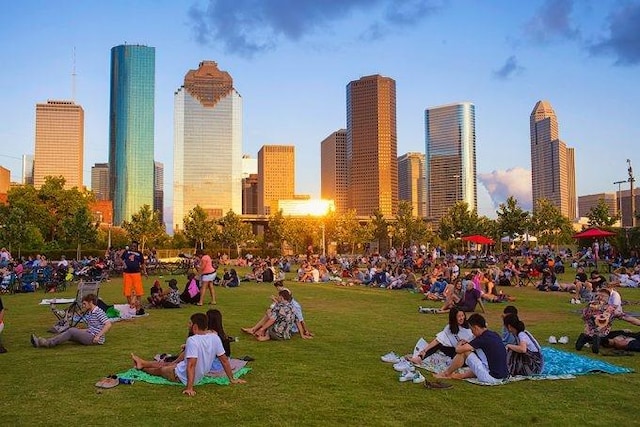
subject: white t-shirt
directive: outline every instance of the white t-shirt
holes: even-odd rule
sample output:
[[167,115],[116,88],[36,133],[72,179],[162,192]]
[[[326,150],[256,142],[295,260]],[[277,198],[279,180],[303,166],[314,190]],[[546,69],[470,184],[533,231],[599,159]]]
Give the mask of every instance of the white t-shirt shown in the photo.
[[455,347],[458,345],[459,341],[464,340],[468,342],[472,341],[475,338],[470,329],[462,327],[459,328],[458,334],[453,334],[451,330],[449,325],[446,325],[444,329],[436,335],[436,340],[444,346],[451,347]]
[[534,352],[538,352],[540,351],[540,347],[535,338],[526,332],[524,331],[518,334],[518,341],[521,342],[526,342],[527,350],[527,351]]
[[198,383],[210,369],[215,358],[225,353],[221,340],[217,334],[213,333],[205,333],[207,334],[193,335],[187,339],[185,349],[185,359],[177,364],[175,369],[175,373],[179,380],[185,385],[187,384],[187,359],[193,358],[197,359],[194,378],[194,385]]

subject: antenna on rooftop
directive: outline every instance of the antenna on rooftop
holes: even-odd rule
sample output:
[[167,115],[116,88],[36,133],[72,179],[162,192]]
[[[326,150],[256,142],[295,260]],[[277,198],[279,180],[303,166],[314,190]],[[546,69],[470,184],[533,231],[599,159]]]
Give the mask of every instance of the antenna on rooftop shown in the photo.
[[76,96],[76,49],[74,45],[73,49],[72,64],[72,76],[71,74],[72,80],[72,101],[75,102]]

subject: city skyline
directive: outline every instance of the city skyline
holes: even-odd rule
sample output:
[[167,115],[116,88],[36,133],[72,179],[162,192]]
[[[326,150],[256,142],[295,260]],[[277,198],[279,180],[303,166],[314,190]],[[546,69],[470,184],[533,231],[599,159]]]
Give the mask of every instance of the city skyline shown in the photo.
[[[548,99],[561,119],[562,135],[575,149],[577,195],[616,191],[615,182],[626,178],[627,157],[637,166],[631,150],[640,136],[634,114],[640,88],[636,82],[640,41],[635,25],[640,14],[640,1],[604,2],[551,1],[513,2],[408,2],[401,8],[393,1],[373,0],[368,3],[346,0],[337,7],[303,2],[286,7],[296,13],[285,16],[279,0],[252,5],[222,0],[191,5],[143,1],[131,5],[118,2],[49,4],[29,1],[6,4],[0,22],[0,36],[12,61],[0,71],[3,81],[13,83],[4,89],[0,138],[3,147],[0,165],[11,170],[12,181],[20,181],[22,154],[33,154],[34,138],[33,106],[44,99],[72,99],[85,109],[85,182],[89,182],[91,165],[108,161],[109,48],[125,41],[156,46],[156,88],[155,159],[165,164],[166,192],[172,192],[173,94],[188,68],[202,60],[215,60],[231,73],[244,101],[244,131],[243,152],[255,156],[261,146],[289,140],[296,144],[296,191],[318,195],[320,190],[319,142],[330,133],[345,126],[344,85],[358,77],[379,73],[397,81],[398,153],[424,151],[424,108],[469,100],[476,105],[478,204],[480,214],[495,214],[495,205],[513,194],[528,209],[531,203],[529,115],[536,100]],[[216,32],[217,23],[233,22],[228,32]],[[48,78],[40,76],[45,66]]]

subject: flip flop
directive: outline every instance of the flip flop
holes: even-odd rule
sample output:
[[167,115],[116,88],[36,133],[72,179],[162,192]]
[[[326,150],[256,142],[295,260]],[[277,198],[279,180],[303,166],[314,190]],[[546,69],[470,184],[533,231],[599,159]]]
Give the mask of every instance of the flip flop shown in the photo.
[[446,383],[439,381],[425,381],[424,386],[428,389],[449,389],[453,387],[453,385],[448,383]]
[[103,378],[94,385],[99,388],[104,388],[106,389],[116,387],[119,383],[119,382],[117,378],[112,378],[112,376],[108,377]]

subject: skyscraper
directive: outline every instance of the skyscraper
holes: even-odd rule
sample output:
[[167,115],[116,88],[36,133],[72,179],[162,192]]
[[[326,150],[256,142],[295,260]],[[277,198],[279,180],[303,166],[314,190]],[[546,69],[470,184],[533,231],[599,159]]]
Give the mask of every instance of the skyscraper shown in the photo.
[[258,154],[258,214],[265,215],[274,215],[278,210],[278,201],[285,199],[293,199],[295,195],[295,147],[291,145],[263,145]]
[[154,197],[153,210],[158,212],[160,219],[163,223],[164,219],[164,164],[160,162],[154,161]]
[[336,213],[342,213],[347,211],[347,190],[348,186],[347,177],[347,169],[346,146],[347,132],[344,128],[331,134],[321,142],[321,199],[334,200]]
[[427,218],[427,209],[425,171],[425,154],[413,152],[410,152],[403,155],[398,158],[398,199],[410,202],[412,206],[413,215],[420,218]]
[[132,215],[140,210],[144,204],[153,207],[154,189],[153,185],[154,173],[154,99],[155,77],[155,48],[141,45],[120,45],[111,48],[111,93],[110,98],[109,137],[110,197],[113,202],[114,224],[119,225],[125,220],[130,220]]
[[562,214],[572,220],[576,217],[577,200],[576,194],[574,149],[567,147],[565,143],[559,139],[559,134],[557,117],[549,101],[538,101],[533,110],[530,117],[532,184],[532,197],[534,209],[538,200],[543,198],[548,200],[559,209]]
[[396,215],[398,195],[396,111],[396,92],[395,81],[391,78],[373,74],[351,82],[346,86],[347,104],[347,146],[346,150],[348,178],[348,209],[355,209],[357,215],[370,215],[378,209],[386,218]]
[[242,213],[242,98],[233,86],[233,81],[229,73],[220,70],[214,61],[202,61],[197,70],[188,70],[183,85],[174,94],[174,222],[178,229],[182,229],[184,216],[198,204],[213,217],[220,217],[230,210],[238,214]]
[[62,176],[65,180],[65,188],[83,187],[84,124],[84,112],[82,107],[71,101],[48,100],[47,103],[40,103],[36,105],[36,127],[33,183],[36,188],[41,188],[47,176]]
[[22,184],[27,185],[34,185],[34,156],[25,154],[26,155],[22,155],[22,173],[21,180]]
[[109,197],[109,167],[108,163],[97,163],[92,166],[91,173],[91,189],[95,196],[98,201],[110,200]]
[[459,201],[463,201],[467,203],[470,209],[477,209],[476,151],[475,116],[475,106],[469,102],[464,102],[429,108],[425,110],[425,174],[427,193],[427,216],[435,222],[439,222],[449,209]]

